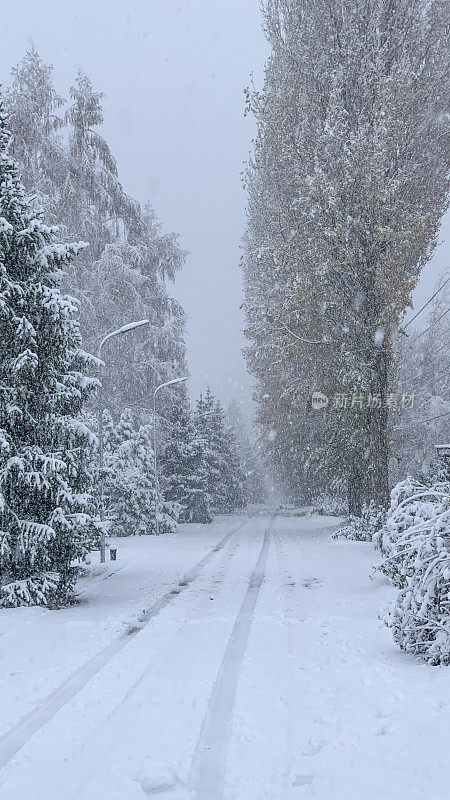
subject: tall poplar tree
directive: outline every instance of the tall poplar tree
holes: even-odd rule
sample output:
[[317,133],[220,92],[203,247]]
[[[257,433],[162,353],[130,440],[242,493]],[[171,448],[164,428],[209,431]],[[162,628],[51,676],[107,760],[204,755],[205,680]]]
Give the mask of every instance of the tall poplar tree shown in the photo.
[[[266,435],[271,434],[275,458],[279,458],[278,442],[294,449],[294,456],[306,471],[319,460],[325,471],[347,478],[351,511],[360,511],[364,499],[386,504],[388,497],[388,463],[390,443],[388,396],[396,389],[393,368],[393,342],[421,270],[435,246],[438,228],[447,204],[449,149],[446,97],[449,75],[447,4],[438,0],[378,0],[372,3],[355,0],[337,4],[332,0],[267,0],[263,4],[264,28],[271,48],[262,93],[248,91],[248,106],[255,112],[258,128],[254,153],[246,178],[249,196],[248,219],[243,262],[250,347],[247,356],[250,369],[258,377],[260,416]],[[317,416],[306,411],[313,390],[351,399]]]

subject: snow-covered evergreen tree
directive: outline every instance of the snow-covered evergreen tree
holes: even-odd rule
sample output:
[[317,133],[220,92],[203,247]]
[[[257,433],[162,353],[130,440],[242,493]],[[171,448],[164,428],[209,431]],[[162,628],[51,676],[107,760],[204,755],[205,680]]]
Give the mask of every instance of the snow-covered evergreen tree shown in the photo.
[[251,436],[251,432],[239,403],[233,399],[227,410],[227,416],[234,433],[236,448],[239,455],[245,483],[243,489],[248,503],[258,504],[263,502],[265,497],[267,479],[264,467],[264,455],[255,438]]
[[[179,303],[169,296],[167,287],[184,263],[185,255],[175,234],[163,232],[150,205],[143,208],[126,194],[119,180],[117,164],[100,130],[103,121],[102,96],[84,73],[79,72],[69,92],[68,106],[55,92],[52,80],[52,68],[45,64],[32,47],[13,71],[13,80],[7,98],[13,125],[13,148],[28,191],[37,193],[52,222],[56,222],[65,236],[86,241],[90,244],[66,270],[64,287],[80,299],[80,325],[87,348],[95,348],[102,334],[136,319],[148,318],[151,323],[131,336],[114,339],[104,353],[106,364],[102,372],[102,392],[105,405],[116,420],[129,408],[133,409],[132,429],[128,430],[130,448],[127,452],[126,435],[115,441],[110,456],[116,466],[107,465],[108,479],[115,498],[115,511],[111,513],[122,533],[131,533],[140,525],[133,511],[125,525],[126,496],[131,498],[132,488],[128,479],[137,467],[133,460],[136,452],[135,441],[140,426],[152,423],[153,392],[158,383],[187,373],[184,339],[184,313]],[[169,387],[158,401],[158,437],[162,452],[170,444],[172,429],[166,418],[178,396],[176,389]],[[154,499],[152,478],[146,468],[144,480],[132,507],[142,509],[144,530],[152,531],[153,523],[149,509]],[[172,528],[178,507],[167,507],[162,499],[161,531]],[[90,468],[97,474],[95,458]],[[147,506],[142,495],[149,491]],[[122,468],[128,476],[127,483],[121,474]]]
[[207,490],[207,475],[206,468],[203,458],[203,440],[193,421],[187,398],[181,397],[178,403],[173,403],[171,411],[166,418],[170,432],[161,460],[164,474],[161,483],[162,492],[166,500],[178,503],[181,507],[179,522],[187,522],[208,523],[212,522],[211,507],[211,499]]
[[[104,500],[106,517],[109,522],[109,530],[112,535],[125,536],[155,533],[155,489],[154,456],[152,444],[152,434],[153,430],[151,425],[141,425],[136,428],[133,416],[129,409],[124,409],[116,426],[112,421],[112,417],[107,413],[104,418],[106,422],[104,463]],[[176,529],[180,507],[177,502],[171,499],[167,500],[160,492],[158,496],[159,533],[171,532]]]
[[216,410],[218,426],[223,425],[224,434],[223,447],[223,453],[227,467],[225,474],[225,485],[226,489],[224,510],[231,511],[244,508],[247,503],[248,498],[247,489],[247,479],[243,459],[243,454],[241,453],[237,437],[234,429],[227,419],[226,414],[218,400],[216,406]]
[[216,514],[223,507],[225,500],[225,485],[224,478],[225,466],[221,451],[222,441],[218,437],[213,421],[214,407],[214,397],[208,386],[206,393],[198,398],[194,415],[194,424],[200,436],[202,451],[202,458],[206,475],[207,491],[212,503],[212,509]]
[[225,413],[220,403],[213,395],[208,387],[204,396],[202,394],[197,402],[194,421],[202,442],[203,462],[207,478],[207,490],[212,502],[212,508],[215,513],[228,513],[246,505],[245,488],[245,478],[233,430],[227,421]]
[[105,244],[119,237],[124,224],[131,225],[139,220],[139,205],[126,195],[118,178],[117,164],[106,141],[97,129],[103,122],[103,112],[101,104],[103,93],[95,91],[88,76],[79,71],[70,90],[70,103],[65,115],[68,137],[68,158],[70,169],[61,186],[61,211],[68,226],[79,231],[90,244],[90,260],[99,257]]
[[93,360],[82,350],[80,331],[76,316],[78,307],[74,299],[61,293],[62,272],[80,250],[80,245],[57,244],[55,230],[47,226],[31,206],[19,181],[17,168],[8,151],[10,139],[5,112],[0,104],[0,533],[1,605],[25,605],[64,602],[70,598],[75,573],[72,565],[73,559],[83,557],[98,544],[96,524],[91,515],[90,478],[87,465],[95,438],[79,418],[83,404],[97,383],[85,374]]

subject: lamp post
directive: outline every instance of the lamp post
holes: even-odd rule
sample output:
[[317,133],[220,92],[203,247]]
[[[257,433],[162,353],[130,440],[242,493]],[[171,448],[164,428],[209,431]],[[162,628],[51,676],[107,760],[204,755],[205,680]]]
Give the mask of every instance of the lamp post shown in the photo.
[[154,459],[155,487],[155,535],[159,535],[158,509],[159,495],[159,483],[157,473],[157,446],[156,423],[156,397],[158,392],[165,387],[187,381],[188,377],[176,378],[165,382],[156,387],[154,391],[153,404],[153,437]]
[[[99,446],[98,450],[99,456],[100,504],[100,519],[103,524],[104,520],[103,483],[103,415],[102,386],[100,385],[98,396],[99,400],[98,405],[98,438]],[[129,323],[110,333],[104,336],[100,343],[98,350],[98,358],[100,362],[100,367],[104,365],[101,358],[101,354],[102,348],[107,341],[112,338],[148,324],[149,324],[149,319],[145,319],[138,321]],[[103,525],[102,527],[100,554],[101,563],[105,562],[106,539]]]

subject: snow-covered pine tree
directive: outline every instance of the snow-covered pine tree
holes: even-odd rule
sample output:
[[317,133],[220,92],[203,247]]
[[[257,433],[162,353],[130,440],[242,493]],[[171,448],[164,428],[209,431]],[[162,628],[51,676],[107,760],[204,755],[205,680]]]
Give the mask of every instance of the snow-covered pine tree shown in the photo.
[[194,424],[199,434],[202,448],[202,459],[206,475],[206,484],[207,492],[211,500],[212,511],[217,513],[219,508],[223,507],[225,495],[224,468],[223,458],[221,452],[221,441],[218,440],[212,419],[214,412],[214,397],[208,386],[205,393],[201,394],[197,401],[194,416]]
[[11,606],[66,602],[70,598],[75,576],[73,560],[84,556],[98,544],[96,524],[91,515],[90,480],[87,464],[95,438],[79,418],[83,404],[97,383],[85,374],[94,361],[81,349],[76,300],[61,293],[62,271],[78,253],[80,246],[56,243],[55,230],[46,226],[27,200],[14,162],[8,152],[10,138],[4,106],[0,102],[0,499],[0,540],[1,604]]
[[[154,454],[152,444],[152,425],[141,425],[136,427],[133,415],[129,409],[124,409],[116,426],[111,424],[112,419],[109,413],[105,415],[107,425],[104,458],[105,467],[104,478],[104,500],[106,516],[109,523],[110,535],[123,536],[153,534],[155,530],[155,496]],[[158,505],[159,513],[159,533],[171,532],[176,529],[180,507],[173,499],[167,500],[160,492]]]
[[161,489],[166,500],[178,503],[181,507],[179,522],[211,523],[213,519],[211,513],[211,499],[208,494],[207,487],[207,475],[203,457],[203,441],[201,435],[195,427],[187,398],[181,397],[178,402],[173,402],[171,410],[167,416],[167,422],[169,429],[166,445],[160,459],[163,470],[163,478],[161,478]]
[[243,459],[243,455],[241,452],[235,430],[228,420],[225,411],[218,400],[215,408],[218,428],[222,427],[223,433],[223,447],[222,452],[226,463],[225,482],[226,489],[225,500],[225,509],[229,512],[244,508],[248,502],[247,485],[247,479]]
[[258,504],[263,502],[266,492],[266,479],[263,453],[249,428],[240,405],[234,398],[227,409],[227,415],[234,434],[237,452],[239,453],[245,486],[244,492],[248,503]]
[[244,487],[245,479],[233,431],[227,420],[223,409],[220,403],[213,395],[208,386],[204,396],[200,395],[194,417],[195,425],[202,440],[203,460],[207,478],[207,490],[212,502],[212,508],[215,513],[228,513],[244,506],[246,502]]

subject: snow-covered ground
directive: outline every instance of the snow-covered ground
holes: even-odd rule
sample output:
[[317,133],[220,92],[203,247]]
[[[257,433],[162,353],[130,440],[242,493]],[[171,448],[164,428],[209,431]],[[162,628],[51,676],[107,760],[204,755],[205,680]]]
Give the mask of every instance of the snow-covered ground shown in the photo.
[[334,518],[269,515],[223,517],[211,526],[183,526],[176,535],[118,540],[118,561],[93,566],[79,585],[80,603],[66,610],[20,609],[0,612],[1,739],[0,744],[0,800],[141,800],[152,796],[157,800],[291,800],[311,797],[320,800],[445,800],[450,782],[449,669],[426,667],[401,653],[376,615],[392,591],[380,576],[369,579],[376,557],[369,544],[329,540]]

